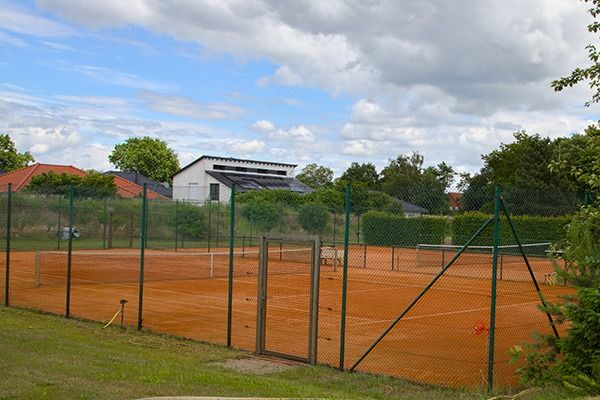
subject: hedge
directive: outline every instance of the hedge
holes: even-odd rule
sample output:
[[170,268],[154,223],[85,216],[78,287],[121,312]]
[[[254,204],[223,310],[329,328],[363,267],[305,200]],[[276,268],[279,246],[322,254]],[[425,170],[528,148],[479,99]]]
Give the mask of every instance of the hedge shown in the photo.
[[410,217],[399,216],[391,213],[378,211],[369,211],[362,215],[362,233],[365,243],[370,245],[389,246],[415,246],[419,243],[442,243],[446,235],[448,228],[448,223],[447,218],[435,216]]
[[[545,242],[555,242],[565,238],[566,234],[565,227],[571,220],[571,216],[557,216],[553,217],[533,216],[524,216],[511,216],[520,239],[523,244]],[[464,244],[471,236],[491,215],[478,212],[471,212],[454,216],[451,224],[452,242],[459,245]],[[514,244],[515,242],[506,218],[502,218],[500,228],[500,244]],[[493,225],[490,225],[480,236],[474,243],[474,245],[492,245],[493,241]]]

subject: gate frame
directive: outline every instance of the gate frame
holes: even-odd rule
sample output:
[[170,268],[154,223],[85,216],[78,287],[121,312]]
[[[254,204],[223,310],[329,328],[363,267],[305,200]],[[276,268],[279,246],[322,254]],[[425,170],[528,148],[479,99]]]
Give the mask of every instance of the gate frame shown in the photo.
[[[256,354],[270,356],[307,363],[315,366],[317,359],[318,314],[319,294],[320,254],[320,238],[317,236],[308,237],[304,239],[280,237],[272,237],[262,236],[260,244],[259,261],[259,269],[257,293],[257,320],[256,343]],[[266,257],[269,243],[273,243],[299,245],[308,245],[312,248],[311,275],[309,293],[310,298],[309,309],[308,354],[306,358],[284,353],[267,350],[265,347],[266,327],[268,263],[268,257]]]

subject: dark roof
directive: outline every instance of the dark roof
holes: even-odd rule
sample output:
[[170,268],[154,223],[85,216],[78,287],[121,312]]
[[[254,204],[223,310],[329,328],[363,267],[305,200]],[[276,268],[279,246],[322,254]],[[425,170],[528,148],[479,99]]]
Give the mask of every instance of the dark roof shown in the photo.
[[203,155],[197,159],[189,164],[185,166],[175,173],[174,175],[176,175],[190,167],[195,164],[205,159],[221,160],[226,161],[244,162],[256,164],[267,165],[279,166],[290,167],[297,167],[297,164],[281,163],[266,161],[262,161],[245,159],[241,159],[230,157],[222,157],[206,155]]
[[419,206],[405,201],[404,200],[400,200],[402,207],[404,213],[409,213],[414,214],[418,213],[423,214],[428,213],[428,209]]
[[164,184],[151,179],[143,175],[136,172],[114,171],[109,171],[105,173],[107,174],[114,175],[141,186],[145,183],[147,184],[147,188],[163,196],[167,197],[172,198],[172,189]]
[[313,192],[311,188],[296,179],[288,177],[280,177],[249,174],[211,171],[207,171],[208,174],[230,188],[235,182],[237,192],[245,192],[250,190],[267,189],[272,189],[289,190],[294,192],[305,193]]

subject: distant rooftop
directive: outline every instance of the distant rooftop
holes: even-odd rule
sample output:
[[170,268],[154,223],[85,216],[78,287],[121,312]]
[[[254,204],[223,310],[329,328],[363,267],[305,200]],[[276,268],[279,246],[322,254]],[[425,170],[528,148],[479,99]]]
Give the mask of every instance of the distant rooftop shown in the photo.
[[249,163],[261,165],[268,165],[277,166],[290,167],[294,168],[298,166],[295,164],[283,163],[267,161],[263,161],[246,159],[242,159],[230,157],[223,157],[206,155],[202,155],[202,156],[192,162],[179,170],[175,175],[185,170],[195,164],[205,159],[210,160],[216,160]]
[[116,171],[109,171],[104,174],[108,174],[118,176],[126,180],[141,186],[146,183],[148,189],[157,193],[163,196],[171,198],[172,196],[172,188],[165,184],[156,181],[143,175],[136,172]]
[[296,179],[289,177],[281,177],[229,172],[206,171],[208,174],[230,188],[235,183],[237,192],[243,192],[260,189],[273,189],[288,190],[300,193],[307,193],[312,192],[311,188]]

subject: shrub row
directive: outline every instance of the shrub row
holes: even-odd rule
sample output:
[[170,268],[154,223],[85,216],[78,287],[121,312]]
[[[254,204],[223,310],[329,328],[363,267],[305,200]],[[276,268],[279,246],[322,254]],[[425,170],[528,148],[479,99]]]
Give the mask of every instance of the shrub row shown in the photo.
[[448,220],[444,217],[435,216],[405,217],[391,213],[379,211],[370,211],[362,215],[362,232],[365,243],[370,245],[389,246],[415,246],[419,243],[442,243],[448,231]]
[[[511,219],[522,243],[555,242],[565,238],[565,227],[571,221],[571,216],[557,216],[553,217],[533,216],[513,216]],[[451,227],[452,240],[453,244],[464,244],[471,236],[490,216],[487,214],[476,212],[472,212],[454,216],[452,220]],[[515,244],[510,227],[506,218],[502,218],[500,228],[500,244]],[[493,230],[491,224],[474,242],[475,245],[491,245],[493,241]]]

